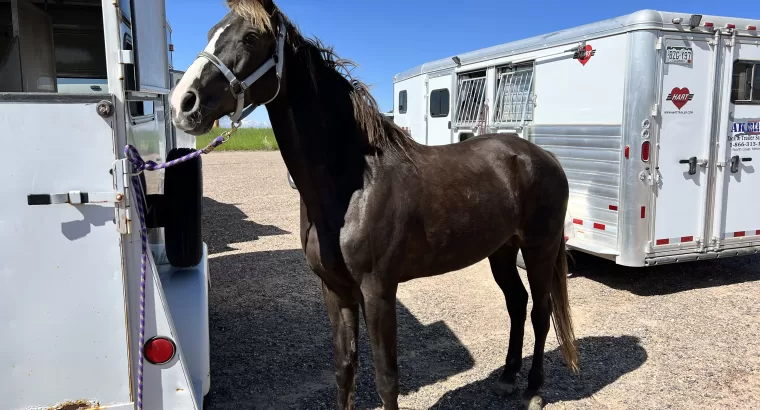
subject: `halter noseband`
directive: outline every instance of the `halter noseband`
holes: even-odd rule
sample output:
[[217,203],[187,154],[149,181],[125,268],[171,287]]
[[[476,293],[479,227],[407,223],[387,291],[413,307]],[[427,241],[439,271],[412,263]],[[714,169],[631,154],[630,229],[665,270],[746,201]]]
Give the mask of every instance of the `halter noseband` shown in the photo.
[[[259,106],[267,104],[275,99],[279,93],[284,56],[283,58],[286,30],[285,21],[281,21],[277,38],[277,47],[273,56],[263,64],[243,81],[238,80],[234,73],[216,56],[205,51],[198,54],[198,58],[204,57],[217,67],[230,83],[230,90],[237,100],[237,106],[234,113],[228,114],[233,124],[238,124]],[[252,104],[244,109],[245,90],[249,87],[263,76],[271,67],[276,67],[277,85],[277,90],[271,99],[265,103],[256,105]]]

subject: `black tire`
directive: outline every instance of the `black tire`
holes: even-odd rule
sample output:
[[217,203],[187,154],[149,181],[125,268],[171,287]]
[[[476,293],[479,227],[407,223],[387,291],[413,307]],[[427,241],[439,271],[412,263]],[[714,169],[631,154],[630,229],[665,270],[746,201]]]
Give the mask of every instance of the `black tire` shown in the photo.
[[[201,157],[190,160],[165,169],[165,183],[164,192],[166,208],[164,227],[165,231],[165,242],[167,257],[171,265],[175,267],[190,267],[198,265],[201,261],[203,252],[202,231],[202,199],[203,193],[202,166]],[[177,148],[170,151],[167,156],[167,162],[191,153],[196,150],[188,148]]]

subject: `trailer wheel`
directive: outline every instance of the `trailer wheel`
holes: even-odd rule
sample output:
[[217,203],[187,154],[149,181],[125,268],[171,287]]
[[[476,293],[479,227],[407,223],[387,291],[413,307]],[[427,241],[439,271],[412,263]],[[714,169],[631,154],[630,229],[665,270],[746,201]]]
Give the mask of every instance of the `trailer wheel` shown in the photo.
[[[186,162],[178,164],[165,170],[165,185],[164,192],[166,211],[164,224],[166,253],[170,264],[175,267],[190,267],[198,265],[201,261],[203,252],[202,233],[202,165],[201,158],[197,157]],[[169,152],[166,159],[167,162],[191,153],[196,150],[188,148],[176,148]]]

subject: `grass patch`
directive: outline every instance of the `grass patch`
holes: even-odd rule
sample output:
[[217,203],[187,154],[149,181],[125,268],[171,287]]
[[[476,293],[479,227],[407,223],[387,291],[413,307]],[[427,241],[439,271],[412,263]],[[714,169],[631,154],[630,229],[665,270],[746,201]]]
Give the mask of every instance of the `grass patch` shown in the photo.
[[[230,138],[227,142],[216,148],[216,151],[271,151],[279,149],[278,145],[271,128],[239,128]],[[209,133],[196,137],[196,149],[204,148],[207,145],[215,138],[224,132],[229,128],[214,128]]]

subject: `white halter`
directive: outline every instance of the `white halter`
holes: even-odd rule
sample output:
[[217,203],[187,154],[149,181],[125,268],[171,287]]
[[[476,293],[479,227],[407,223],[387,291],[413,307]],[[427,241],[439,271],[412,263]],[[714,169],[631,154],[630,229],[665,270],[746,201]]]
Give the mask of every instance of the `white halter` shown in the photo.
[[[277,47],[274,55],[243,81],[238,80],[234,73],[218,58],[214,55],[205,51],[198,54],[198,57],[207,59],[218,68],[230,83],[230,90],[237,100],[237,106],[234,113],[228,114],[233,124],[239,126],[241,121],[257,108],[258,106],[267,104],[276,98],[279,93],[281,80],[286,29],[284,19],[280,24],[277,36]],[[262,104],[250,105],[243,110],[246,89],[248,88],[265,74],[271,67],[276,67],[277,85],[277,90],[272,98],[268,101]]]

